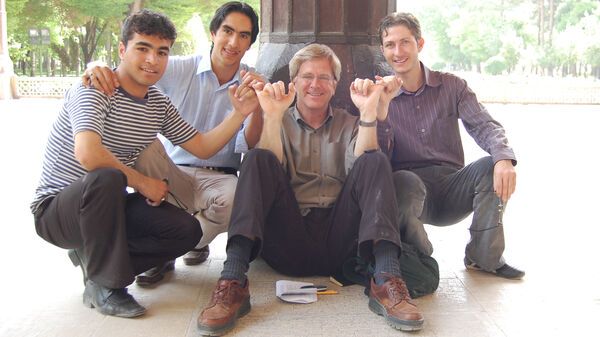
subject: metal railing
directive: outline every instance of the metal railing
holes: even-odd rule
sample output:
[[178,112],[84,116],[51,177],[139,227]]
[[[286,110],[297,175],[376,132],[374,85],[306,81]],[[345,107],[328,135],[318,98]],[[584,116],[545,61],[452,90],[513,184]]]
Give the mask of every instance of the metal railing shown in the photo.
[[[469,85],[480,101],[485,103],[550,104],[600,104],[600,83],[585,83],[574,80],[538,78],[522,79],[517,80],[505,77],[464,75]],[[68,88],[79,81],[81,77],[12,77],[13,94],[15,98],[49,97],[58,98],[63,98]],[[458,75],[462,77],[463,73]]]
[[13,94],[15,98],[63,98],[66,92],[72,85],[80,80],[80,77],[12,77]]

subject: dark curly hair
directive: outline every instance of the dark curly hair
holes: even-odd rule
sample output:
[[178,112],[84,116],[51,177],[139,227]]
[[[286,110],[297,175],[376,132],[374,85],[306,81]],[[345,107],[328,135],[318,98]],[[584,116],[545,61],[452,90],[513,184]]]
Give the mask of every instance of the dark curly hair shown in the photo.
[[227,16],[232,12],[238,12],[243,14],[247,16],[251,21],[252,26],[251,39],[251,44],[255,42],[259,31],[258,17],[256,13],[253,8],[249,5],[243,2],[236,1],[232,1],[222,5],[222,6],[217,9],[210,23],[209,28],[210,32],[217,34],[216,33]]
[[164,14],[159,12],[146,9],[143,9],[127,17],[124,22],[122,30],[122,36],[121,38],[124,45],[127,46],[127,42],[131,39],[134,33],[149,35],[157,35],[162,39],[171,40],[171,45],[174,43],[177,36],[176,28],[170,19]]

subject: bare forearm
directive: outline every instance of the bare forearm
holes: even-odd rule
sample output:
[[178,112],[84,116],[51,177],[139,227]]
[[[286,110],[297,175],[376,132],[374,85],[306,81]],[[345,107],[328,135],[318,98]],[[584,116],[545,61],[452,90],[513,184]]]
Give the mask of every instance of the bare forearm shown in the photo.
[[180,146],[200,159],[207,159],[211,157],[224,147],[239,130],[244,120],[243,116],[234,109],[220,124],[211,130],[203,134],[198,133],[189,141]]
[[259,148],[269,150],[274,153],[280,162],[281,164],[283,161],[283,146],[281,138],[281,127],[282,123],[280,119],[277,118],[269,119],[266,118],[263,126],[261,135],[260,140],[257,146]]
[[354,153],[357,158],[365,152],[365,151],[374,150],[378,149],[377,131],[377,127],[367,127],[359,126],[359,129],[355,146]]
[[112,153],[102,146],[98,146],[87,153],[81,153],[84,151],[79,151],[77,158],[83,167],[88,171],[90,171],[101,168],[114,168],[119,170],[125,174],[127,178],[127,185],[135,189],[142,189],[142,186],[146,177],[134,169],[127,166],[118,160]]
[[245,138],[249,149],[254,148],[257,144],[260,139],[261,134],[263,126],[263,122],[262,109],[257,111],[253,112],[249,118],[248,122],[244,131]]

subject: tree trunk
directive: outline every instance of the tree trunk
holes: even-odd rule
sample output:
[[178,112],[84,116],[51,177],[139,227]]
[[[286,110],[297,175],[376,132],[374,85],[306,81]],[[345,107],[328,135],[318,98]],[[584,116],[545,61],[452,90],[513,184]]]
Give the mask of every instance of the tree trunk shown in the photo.
[[94,17],[85,24],[86,31],[85,35],[80,32],[80,39],[81,49],[83,53],[84,59],[84,64],[87,65],[92,59],[98,44],[99,40],[103,33],[106,29],[107,25],[106,21],[99,30],[99,23],[98,18]]
[[145,0],[135,0],[135,2],[130,5],[130,11],[129,15],[130,15],[140,10],[145,8]]
[[112,67],[112,42],[111,35],[112,35],[110,30],[109,28],[106,32],[106,39],[105,48],[107,56],[107,58],[106,62],[109,67]]
[[34,51],[30,53],[31,56],[30,61],[31,59],[30,65],[30,77],[34,77],[35,76],[36,62],[36,52]]
[[539,23],[538,32],[538,44],[543,47],[544,45],[544,27],[545,23],[544,18],[544,0],[539,0],[539,20],[538,25]]
[[549,34],[548,39],[548,46],[550,50],[552,47],[552,37],[553,33],[554,17],[555,6],[554,5],[554,0],[549,0],[550,2],[549,22],[548,33]]

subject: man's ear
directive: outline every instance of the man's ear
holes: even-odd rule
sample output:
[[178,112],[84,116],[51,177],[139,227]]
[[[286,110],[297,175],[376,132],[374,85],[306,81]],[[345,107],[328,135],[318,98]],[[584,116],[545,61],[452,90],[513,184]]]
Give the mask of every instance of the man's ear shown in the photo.
[[422,37],[419,42],[418,40],[418,51],[421,52],[423,48],[424,44],[424,40]]
[[124,54],[126,47],[123,42],[119,42],[118,50],[120,59],[123,60]]

